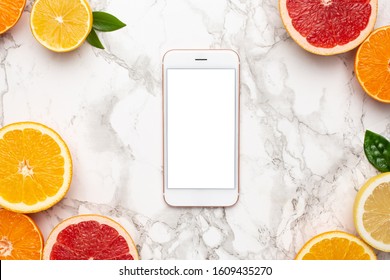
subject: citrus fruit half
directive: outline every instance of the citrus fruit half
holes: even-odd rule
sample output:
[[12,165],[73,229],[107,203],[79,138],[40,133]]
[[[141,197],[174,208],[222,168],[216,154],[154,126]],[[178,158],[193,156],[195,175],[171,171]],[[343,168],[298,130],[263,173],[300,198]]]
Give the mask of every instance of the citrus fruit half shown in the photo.
[[71,51],[77,48],[85,41],[91,30],[93,21],[92,12],[89,3],[85,0],[69,0],[65,1],[61,0],[36,0],[32,8],[30,22],[31,28],[33,35],[42,45],[51,50],[57,52],[66,52]]
[[68,190],[71,182],[72,170],[72,163],[70,153],[65,143],[59,135],[51,129],[41,124],[30,122],[23,122],[9,125],[0,129],[0,206],[15,212],[29,213],[38,212],[49,208],[58,202],[64,197]]
[[298,260],[372,260],[376,259],[376,256],[371,248],[360,239],[350,234],[340,231],[330,231],[317,235],[306,243],[298,253],[295,259]]
[[38,260],[42,258],[43,248],[43,238],[39,229],[32,219],[23,214],[11,212],[5,209],[0,209],[0,260]]
[[378,0],[279,0],[279,8],[282,20],[286,29],[295,42],[307,51],[321,55],[331,55],[346,52],[359,46],[373,29],[376,21],[377,13]]
[[131,237],[125,229],[119,224],[113,220],[107,217],[98,215],[78,215],[65,220],[55,227],[49,236],[44,249],[43,259],[49,260],[135,260],[139,259],[137,250]]
[[359,191],[356,197],[354,205],[354,220],[355,226],[360,236],[364,240],[370,245],[375,248],[382,251],[390,252],[390,171],[376,176],[367,181],[363,187]]
[[9,30],[11,28],[17,23],[21,16],[23,11],[26,4],[26,0],[1,0],[0,3],[0,34],[2,34]]
[[389,49],[390,41],[390,26],[386,26],[375,30],[363,43],[358,49],[355,60],[355,72],[359,82],[367,94],[379,101],[386,103],[390,103],[390,47]]

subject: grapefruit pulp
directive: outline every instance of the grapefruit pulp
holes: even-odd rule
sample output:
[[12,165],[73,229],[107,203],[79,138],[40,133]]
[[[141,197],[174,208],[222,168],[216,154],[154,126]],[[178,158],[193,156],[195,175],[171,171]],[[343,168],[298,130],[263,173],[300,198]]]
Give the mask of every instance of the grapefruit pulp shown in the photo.
[[373,29],[376,21],[377,13],[378,0],[279,0],[279,8],[282,20],[288,32],[295,42],[307,51],[321,55],[331,55],[346,52],[359,46],[367,37]]
[[43,259],[49,260],[135,260],[139,259],[137,250],[131,237],[121,225],[107,217],[96,215],[79,215],[68,219],[62,222],[53,229],[49,236],[44,249]]

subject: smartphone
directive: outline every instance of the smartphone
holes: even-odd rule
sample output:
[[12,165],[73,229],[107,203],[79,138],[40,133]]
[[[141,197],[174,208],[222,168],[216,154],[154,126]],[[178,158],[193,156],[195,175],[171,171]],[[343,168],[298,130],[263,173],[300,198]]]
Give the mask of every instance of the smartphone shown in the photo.
[[238,54],[232,50],[171,50],[166,53],[163,58],[163,193],[165,201],[168,205],[180,207],[219,207],[232,206],[238,201],[239,193],[239,113],[240,64]]

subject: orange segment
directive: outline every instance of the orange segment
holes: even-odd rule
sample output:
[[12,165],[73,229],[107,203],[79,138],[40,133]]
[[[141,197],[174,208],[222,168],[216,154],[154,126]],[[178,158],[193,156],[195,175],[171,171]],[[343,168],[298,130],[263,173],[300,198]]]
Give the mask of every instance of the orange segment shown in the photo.
[[30,23],[33,35],[42,45],[51,50],[57,52],[65,52],[73,50],[80,46],[86,39],[92,28],[92,11],[87,1],[85,0],[69,0],[65,1],[61,0],[36,0],[32,9]]
[[387,103],[390,103],[390,47],[389,49],[390,42],[390,26],[385,26],[374,31],[359,48],[355,60],[355,70],[357,78],[359,82],[367,94],[379,101]]
[[32,219],[25,215],[24,214],[14,213],[4,209],[0,209],[0,260],[38,260],[42,258],[43,250],[43,238],[39,229]]
[[339,231],[331,231],[316,236],[307,242],[298,253],[296,257],[297,260],[368,260],[377,259],[371,248],[358,238],[350,234]]
[[27,122],[13,124],[0,129],[0,205],[6,208],[16,212],[30,213],[44,210],[50,207],[62,199],[68,190],[70,185],[72,172],[72,164],[70,154],[66,145],[59,135],[49,128],[40,124]]
[[26,0],[1,0],[0,3],[0,34],[2,34],[9,30],[11,28],[17,23],[21,16],[23,11],[26,4]]

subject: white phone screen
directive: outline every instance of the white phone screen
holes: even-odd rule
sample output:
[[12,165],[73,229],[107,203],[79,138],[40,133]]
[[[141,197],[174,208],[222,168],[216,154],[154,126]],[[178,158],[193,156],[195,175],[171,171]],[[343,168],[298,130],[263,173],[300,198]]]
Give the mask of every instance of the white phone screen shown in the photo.
[[169,68],[166,72],[166,111],[166,161],[167,187],[174,189],[231,189],[235,188],[236,136],[236,69],[175,69]]

